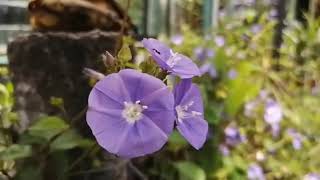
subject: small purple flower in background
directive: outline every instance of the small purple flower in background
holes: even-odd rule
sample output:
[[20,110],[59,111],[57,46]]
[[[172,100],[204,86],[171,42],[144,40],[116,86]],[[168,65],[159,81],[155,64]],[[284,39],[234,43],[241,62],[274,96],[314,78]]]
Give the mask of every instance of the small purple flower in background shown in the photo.
[[200,61],[204,61],[206,59],[206,55],[205,50],[203,47],[198,47],[194,49],[194,54],[196,58]]
[[300,150],[302,147],[303,136],[298,132],[294,129],[291,128],[287,130],[288,135],[292,138],[292,145],[295,150]]
[[252,28],[250,28],[252,33],[255,34],[259,33],[262,29],[262,26],[259,24],[254,24],[254,25],[250,27]]
[[210,63],[206,63],[204,64],[200,67],[200,69],[201,75],[205,75],[203,74],[208,73],[211,78],[216,78],[217,76],[217,72],[214,66]]
[[211,49],[209,49],[201,47],[198,47],[194,49],[194,54],[196,58],[200,61],[203,61],[209,58],[211,58],[215,56],[215,52]]
[[278,15],[278,13],[276,9],[271,9],[269,13],[269,17],[267,17],[271,20],[275,20]]
[[215,56],[215,52],[211,49],[206,49],[206,54],[208,58],[211,58]]
[[173,44],[177,45],[181,45],[183,43],[184,39],[183,35],[179,34],[172,36],[171,39],[170,39]]
[[271,126],[271,132],[272,136],[276,138],[277,137],[279,136],[281,128],[280,129],[280,124],[273,124],[269,125]]
[[174,98],[172,93],[166,85],[160,80],[152,76],[133,70],[126,69],[119,72],[106,76],[95,85],[89,96],[88,108],[86,120],[92,131],[99,145],[110,152],[126,158],[131,158],[141,156],[152,153],[159,150],[166,142],[169,135],[172,131],[174,123]]
[[208,132],[208,124],[206,120],[204,120],[203,109],[203,104],[202,99],[199,88],[191,82],[191,79],[186,79],[179,82],[174,89],[175,104],[177,129],[195,149],[199,149],[202,147],[206,140]]
[[259,94],[259,98],[264,101],[267,100],[269,93],[267,90],[263,89],[264,90],[261,90]]
[[219,145],[219,150],[222,155],[224,156],[228,156],[230,154],[230,150],[229,149],[226,145],[222,144]]
[[150,38],[148,39],[143,39],[142,43],[152,56],[153,58],[161,68],[166,70],[170,73],[174,75],[176,75],[183,79],[191,78],[195,76],[199,76],[200,75],[200,71],[196,64],[194,64],[192,60],[187,57],[183,55],[178,53],[174,53],[172,49],[171,49],[161,42],[155,39]]
[[225,45],[225,40],[223,36],[216,36],[214,40],[215,40],[215,44],[219,47],[221,47]]
[[279,103],[272,99],[269,99],[265,106],[264,119],[267,123],[271,125],[275,124],[279,124],[283,117],[282,107],[281,107]]
[[236,78],[238,74],[238,72],[234,69],[232,69],[228,71],[228,78],[232,80]]
[[320,174],[318,173],[310,173],[306,174],[303,178],[303,180],[320,180]]
[[254,101],[250,101],[245,104],[244,111],[244,115],[248,117],[252,117],[255,109],[258,103],[257,101],[253,100]]
[[283,117],[283,112],[281,107],[279,103],[272,99],[268,99],[265,106],[264,118],[265,122],[269,124],[271,126],[271,130],[274,137],[276,137],[279,135],[280,131],[280,123]]
[[248,167],[247,174],[249,180],[265,180],[265,178],[263,170],[258,164],[252,164]]
[[246,141],[246,137],[242,135],[241,135],[239,130],[236,126],[232,125],[228,125],[225,129],[224,131],[225,137],[225,141],[227,145],[234,146],[238,145],[238,144],[243,142]]

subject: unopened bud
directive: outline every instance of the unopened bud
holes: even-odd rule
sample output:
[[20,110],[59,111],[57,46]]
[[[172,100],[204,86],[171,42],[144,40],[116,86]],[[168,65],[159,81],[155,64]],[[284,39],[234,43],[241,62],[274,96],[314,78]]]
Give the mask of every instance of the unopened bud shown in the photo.
[[88,68],[84,68],[83,73],[87,76],[94,79],[99,80],[100,80],[105,77],[105,75],[92,69]]
[[110,67],[110,66],[114,65],[115,61],[115,59],[107,50],[102,56],[102,60],[103,62],[106,67]]

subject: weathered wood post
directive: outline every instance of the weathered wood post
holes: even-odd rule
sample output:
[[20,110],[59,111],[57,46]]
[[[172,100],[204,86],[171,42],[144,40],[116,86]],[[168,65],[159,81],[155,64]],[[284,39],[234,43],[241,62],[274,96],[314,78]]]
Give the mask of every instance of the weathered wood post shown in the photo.
[[39,33],[35,32],[30,34],[18,37],[8,45],[8,54],[10,69],[12,76],[13,83],[15,84],[16,110],[20,114],[21,120],[19,130],[23,131],[30,123],[33,120],[43,113],[51,115],[54,114],[59,114],[59,110],[48,103],[51,97],[59,97],[63,98],[67,113],[71,116],[75,115],[85,108],[87,103],[87,99],[90,89],[88,81],[82,72],[84,67],[89,67],[102,70],[103,66],[99,62],[99,57],[104,51],[114,52],[116,47],[119,42],[119,34],[115,33],[102,32],[97,30],[88,32],[77,33],[55,32]]

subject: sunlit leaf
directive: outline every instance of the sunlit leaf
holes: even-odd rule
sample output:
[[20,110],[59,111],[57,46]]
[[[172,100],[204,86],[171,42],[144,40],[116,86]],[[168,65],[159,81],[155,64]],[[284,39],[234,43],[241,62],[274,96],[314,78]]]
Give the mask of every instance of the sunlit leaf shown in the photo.
[[203,169],[201,168],[197,165],[191,162],[186,161],[182,161],[182,162],[175,163],[175,167],[176,167],[179,173],[179,176],[181,180],[206,180],[206,175]]
[[31,135],[36,136],[44,138],[48,140],[59,133],[69,128],[69,126],[65,121],[58,117],[52,116],[48,116],[40,118],[35,124],[33,124],[29,129],[30,136]]
[[173,132],[169,138],[169,144],[168,148],[173,151],[176,151],[189,145],[188,144],[188,143],[184,138],[179,132],[175,130],[174,132],[173,130]]
[[131,51],[128,45],[127,44],[123,44],[123,45],[118,54],[118,60],[125,64],[127,62],[131,60],[132,58]]
[[91,145],[92,145],[93,142],[87,139],[82,138],[82,137],[75,132],[76,131],[69,130],[68,132],[64,133],[57,138],[51,145],[51,149],[54,151],[59,150],[66,150],[71,149],[77,147],[87,147]]
[[0,160],[12,160],[24,158],[29,157],[32,153],[31,146],[27,145],[21,145],[15,144],[10,146],[4,150],[0,152]]

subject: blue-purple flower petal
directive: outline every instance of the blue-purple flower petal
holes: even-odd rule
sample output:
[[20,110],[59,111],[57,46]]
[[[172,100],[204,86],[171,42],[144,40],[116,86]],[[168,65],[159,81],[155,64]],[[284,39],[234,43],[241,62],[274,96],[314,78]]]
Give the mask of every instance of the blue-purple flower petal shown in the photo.
[[176,86],[174,90],[175,100],[175,106],[177,119],[176,122],[178,130],[194,148],[199,149],[202,147],[206,140],[208,131],[208,123],[204,120],[203,113],[203,104],[199,88],[194,84],[192,84],[191,79],[186,79],[188,80],[183,80]]
[[[89,107],[87,113],[87,122],[91,129],[99,145],[110,152],[126,158],[131,158],[146,155],[154,152],[158,150],[164,145],[173,129],[175,115],[174,114],[174,99],[173,95],[165,84],[160,80],[147,74],[141,73],[135,70],[128,70],[128,69],[107,76],[97,83],[89,95]],[[161,114],[161,119],[159,114]]]
[[178,76],[183,79],[195,77],[193,76],[199,76],[200,74],[199,68],[192,61],[192,60],[182,54],[174,53],[172,49],[171,49],[161,42],[155,39],[150,38],[148,39],[143,39],[142,43],[152,56],[153,58],[161,68],[168,71],[168,72]]

